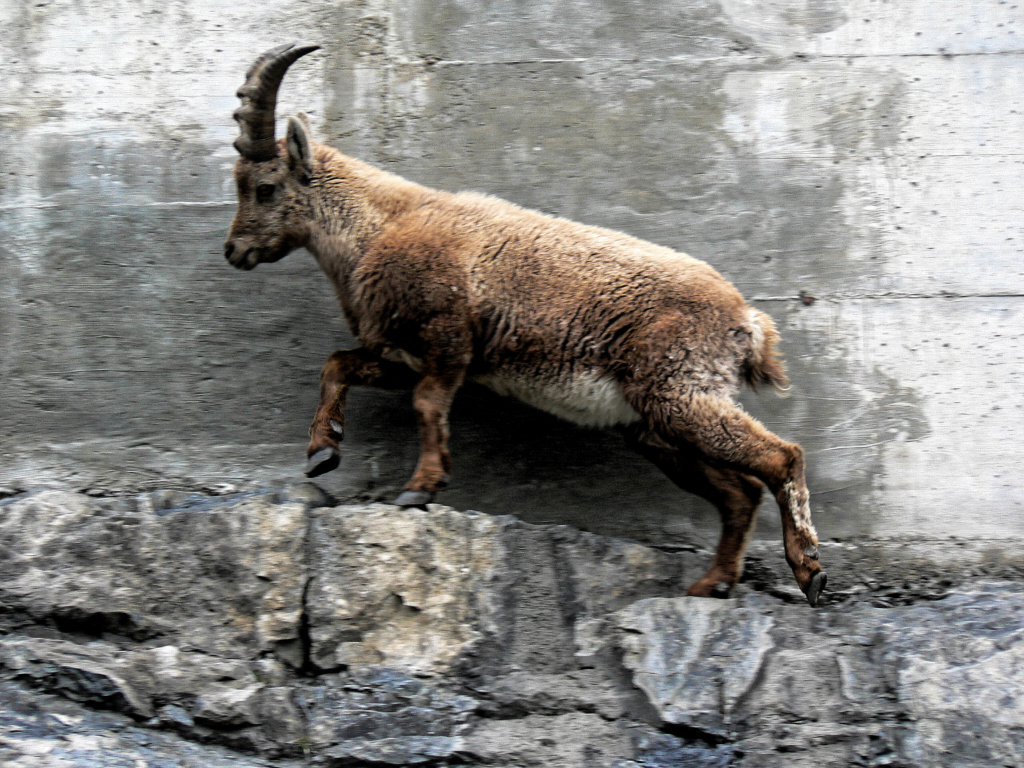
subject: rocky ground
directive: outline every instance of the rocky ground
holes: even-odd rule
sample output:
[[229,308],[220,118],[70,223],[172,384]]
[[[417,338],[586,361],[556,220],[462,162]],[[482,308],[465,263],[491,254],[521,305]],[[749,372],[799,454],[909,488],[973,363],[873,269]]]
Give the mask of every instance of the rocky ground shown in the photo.
[[826,541],[820,551],[831,581],[818,609],[808,608],[787,570],[778,543],[753,545],[744,582],[731,600],[679,598],[709,561],[709,553],[690,548],[658,549],[630,541],[433,505],[426,512],[375,504],[339,505],[308,482],[271,491],[217,496],[175,491],[103,497],[58,490],[8,491],[0,504],[0,764],[6,767],[441,766],[616,768],[699,766],[1021,766],[1024,758],[1024,541]]

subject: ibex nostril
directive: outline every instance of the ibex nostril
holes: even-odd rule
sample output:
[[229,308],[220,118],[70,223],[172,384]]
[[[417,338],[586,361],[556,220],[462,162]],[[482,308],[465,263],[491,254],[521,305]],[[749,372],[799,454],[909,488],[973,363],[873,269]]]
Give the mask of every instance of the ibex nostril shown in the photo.
[[226,242],[224,248],[224,254],[226,259],[230,259],[234,251],[234,244],[231,242]]

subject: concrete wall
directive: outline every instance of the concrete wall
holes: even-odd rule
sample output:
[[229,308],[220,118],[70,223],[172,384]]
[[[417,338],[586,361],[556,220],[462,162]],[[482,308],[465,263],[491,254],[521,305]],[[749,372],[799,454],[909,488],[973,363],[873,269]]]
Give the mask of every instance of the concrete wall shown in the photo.
[[[779,324],[794,386],[790,400],[749,397],[746,405],[778,432],[808,448],[815,520],[823,537],[1024,534],[1024,488],[1020,473],[1024,292],[1024,14],[1011,2],[812,0],[645,3],[606,0],[282,2],[105,0],[0,1],[0,127],[0,485],[61,483],[102,493],[175,485],[231,490],[297,478],[321,362],[350,341],[325,279],[306,252],[243,275],[224,264],[221,244],[233,211],[234,93],[254,55],[285,40],[320,42],[324,50],[297,63],[284,82],[277,115],[306,110],[321,141],[430,186],[484,191],[554,214],[622,230],[709,260]],[[707,542],[718,524],[708,506],[687,500],[611,435],[581,431],[487,393],[466,390],[453,417],[457,486],[443,496],[447,503],[652,540]],[[323,485],[338,495],[387,495],[405,482],[418,447],[407,396],[360,391],[352,397],[345,463]],[[778,535],[775,505],[764,505],[760,535]]]

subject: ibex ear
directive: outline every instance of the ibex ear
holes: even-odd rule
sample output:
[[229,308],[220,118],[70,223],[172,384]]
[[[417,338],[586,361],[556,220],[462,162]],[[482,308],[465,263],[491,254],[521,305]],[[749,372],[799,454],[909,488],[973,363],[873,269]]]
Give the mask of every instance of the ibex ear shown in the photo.
[[313,171],[312,147],[309,132],[308,123],[297,117],[292,116],[288,119],[286,139],[289,166],[298,176],[303,183],[308,183]]

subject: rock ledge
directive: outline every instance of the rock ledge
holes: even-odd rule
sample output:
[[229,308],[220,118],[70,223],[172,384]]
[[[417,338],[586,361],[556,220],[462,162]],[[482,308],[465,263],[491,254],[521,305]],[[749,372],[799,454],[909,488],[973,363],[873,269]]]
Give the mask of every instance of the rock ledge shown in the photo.
[[[1024,592],[1020,559],[965,542],[823,544],[837,587],[816,611],[802,603],[778,551],[755,545],[739,595],[725,602],[679,597],[707,562],[707,553],[663,551],[631,542],[432,505],[426,512],[378,504],[337,506],[312,484],[277,491],[214,497],[163,491],[135,497],[95,498],[54,489],[0,499],[0,764],[7,766],[267,765],[664,767],[684,766],[1014,765],[1024,763]],[[898,588],[883,579],[898,554],[901,562]]]

